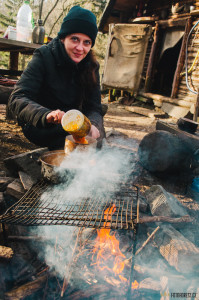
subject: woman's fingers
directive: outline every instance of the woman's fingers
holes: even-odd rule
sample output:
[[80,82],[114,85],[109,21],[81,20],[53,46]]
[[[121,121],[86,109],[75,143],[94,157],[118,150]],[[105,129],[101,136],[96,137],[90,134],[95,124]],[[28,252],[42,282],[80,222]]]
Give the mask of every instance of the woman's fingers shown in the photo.
[[93,138],[96,139],[100,137],[100,133],[96,126],[92,125],[91,124],[91,129],[88,135]]
[[51,112],[46,116],[46,122],[48,123],[52,123],[57,124],[61,123],[61,120],[63,116],[66,113],[60,110],[56,110]]

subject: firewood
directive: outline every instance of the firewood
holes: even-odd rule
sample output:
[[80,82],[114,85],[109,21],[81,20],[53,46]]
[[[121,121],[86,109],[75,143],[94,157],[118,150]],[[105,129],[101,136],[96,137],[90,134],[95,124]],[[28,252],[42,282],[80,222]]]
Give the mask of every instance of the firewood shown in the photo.
[[152,273],[154,277],[160,277],[164,275],[165,276],[169,277],[173,282],[177,282],[177,281],[181,282],[186,281],[188,280],[182,275],[176,275],[172,274],[166,269],[165,271],[164,266],[164,265],[162,262],[161,267],[163,264],[163,269],[155,267],[154,268],[148,267],[145,265],[141,265],[135,264],[134,266],[134,270],[138,273],[146,276],[150,276]]
[[47,243],[45,242],[53,243],[52,239],[44,237],[35,236],[31,235],[33,236],[8,236],[7,238],[8,240],[17,241],[31,241],[42,242]]
[[136,251],[135,255],[139,254],[142,250],[152,238],[152,236],[153,238],[155,234],[159,229],[161,227],[158,226],[151,234],[139,249]]
[[177,217],[181,217],[187,214],[186,210],[177,198],[170,193],[169,193],[160,185],[153,185],[147,190],[146,190],[145,194],[148,205],[149,204],[151,212],[152,215],[157,216]]
[[[71,271],[68,275],[67,273],[67,277],[68,278],[64,277],[63,285],[61,291],[61,297],[63,297],[69,282],[71,275]],[[72,258],[74,258],[74,256],[78,243],[82,230],[82,228],[79,228],[79,231],[78,231],[76,240],[73,251],[72,256]],[[73,259],[71,259],[71,261],[68,265],[67,268],[69,271],[73,263]]]
[[45,285],[47,279],[47,275],[43,275],[35,280],[25,284],[6,293],[5,294],[5,300],[16,300],[23,299],[26,297],[31,295],[36,292],[40,289]]
[[7,260],[11,259],[14,253],[12,249],[8,247],[2,246],[0,246],[0,258],[3,259],[1,258],[5,259],[9,259]]
[[99,285],[94,285],[89,287],[89,289],[85,290],[80,290],[73,293],[68,296],[70,300],[71,299],[75,300],[86,299],[95,299],[92,297],[95,297],[100,294],[101,299],[109,299],[106,297],[102,298],[102,293],[108,294],[110,296],[109,292],[110,294],[111,292],[111,296],[114,296],[114,294],[118,296],[117,291],[117,289],[115,289],[115,291],[110,290],[110,286],[101,285],[97,284]]
[[192,242],[185,238],[180,232],[175,229],[170,225],[162,225],[161,228],[154,237],[154,241],[159,250],[160,254],[164,257],[171,266],[175,267],[176,270],[181,273],[192,273],[198,271],[199,263],[199,248],[195,246]]
[[139,289],[147,289],[155,291],[160,291],[161,289],[161,287],[160,282],[156,281],[151,278],[146,278],[140,282],[139,285]]
[[179,218],[173,218],[165,216],[152,216],[140,217],[139,220],[139,224],[148,223],[157,222],[174,223],[190,223],[195,221],[195,219],[187,215]]
[[134,113],[150,117],[151,118],[159,118],[166,115],[165,114],[164,112],[156,112],[156,111],[141,107],[124,106],[127,111],[134,112]]

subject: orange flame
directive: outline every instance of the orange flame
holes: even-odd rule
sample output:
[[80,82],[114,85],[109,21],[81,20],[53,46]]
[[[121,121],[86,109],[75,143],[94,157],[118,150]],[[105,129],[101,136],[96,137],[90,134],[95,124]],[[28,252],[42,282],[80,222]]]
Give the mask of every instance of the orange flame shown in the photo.
[[[121,274],[124,269],[125,265],[124,261],[126,257],[120,250],[119,246],[119,242],[115,236],[115,232],[112,236],[110,233],[111,229],[99,229],[101,230],[97,230],[97,236],[95,246],[94,246],[92,259],[94,260],[94,254],[96,254],[96,263],[95,263],[100,270],[107,270],[119,277],[121,281],[125,283],[129,281],[123,276]],[[106,220],[111,220],[112,215],[116,210],[116,208],[114,204],[111,208],[106,209],[104,213],[104,217],[106,221],[103,226],[111,224]],[[110,267],[107,266],[109,265]]]
[[136,281],[132,282],[131,288],[134,289],[138,289],[139,285],[139,283],[135,280]]

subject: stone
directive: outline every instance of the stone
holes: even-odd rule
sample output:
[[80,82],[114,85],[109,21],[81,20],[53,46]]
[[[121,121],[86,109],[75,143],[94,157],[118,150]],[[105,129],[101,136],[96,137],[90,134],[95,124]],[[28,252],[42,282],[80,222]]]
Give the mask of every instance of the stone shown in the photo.
[[5,201],[3,192],[0,192],[0,213],[1,215],[1,211],[5,208]]
[[139,160],[142,166],[146,169],[151,172],[173,172],[171,173],[177,172],[181,170],[185,171],[190,169],[191,159],[191,155],[189,147],[177,136],[169,132],[162,130],[157,130],[148,134],[144,137],[140,143],[138,150]]
[[9,177],[0,177],[0,192],[2,192],[6,190],[8,184],[15,180],[15,178]]
[[39,161],[39,157],[45,152],[48,151],[48,148],[40,148],[35,150],[24,153],[10,157],[5,159],[4,162],[5,165],[12,175],[13,176],[17,177],[19,171],[22,171],[29,175],[34,182],[35,184],[41,177],[41,166]]
[[23,186],[25,190],[29,190],[34,184],[35,183],[34,180],[32,180],[31,176],[30,176],[24,172],[23,171],[19,171],[19,177]]
[[21,183],[20,179],[16,179],[8,185],[6,190],[6,194],[14,197],[17,199],[19,199],[24,195],[26,191],[23,187],[22,183]]

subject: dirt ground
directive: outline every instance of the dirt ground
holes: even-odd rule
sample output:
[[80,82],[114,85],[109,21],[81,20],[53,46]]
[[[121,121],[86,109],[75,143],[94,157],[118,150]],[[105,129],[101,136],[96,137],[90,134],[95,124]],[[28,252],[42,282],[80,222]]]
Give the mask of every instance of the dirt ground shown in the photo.
[[[125,110],[124,106],[119,104],[118,102],[113,102],[108,104],[108,110],[104,118],[104,123],[106,131],[113,129],[126,135],[130,138],[132,138],[139,142],[146,134],[155,130],[156,120],[136,114]],[[1,128],[0,133],[0,155],[1,157],[0,168],[2,171],[6,171],[3,161],[6,158],[18,154],[33,150],[39,148],[31,143],[24,137],[20,127],[19,127],[15,121],[11,120],[7,120],[6,115],[6,105],[2,104],[0,107],[0,124]]]
[[20,127],[19,127],[15,121],[6,119],[6,105],[2,104],[0,106],[0,128],[1,126],[0,133],[0,158],[1,156],[0,165],[0,169],[2,173],[6,172],[6,169],[3,162],[4,159],[14,155],[22,153],[33,150],[37,148],[38,147],[32,144],[24,137]]
[[[125,135],[129,138],[134,140],[136,145],[135,149],[132,150],[137,152],[136,148],[145,135],[156,130],[156,119],[133,113],[126,110],[125,106],[116,101],[109,103],[102,101],[108,105],[108,110],[104,118],[104,122],[105,128],[107,134],[113,130],[117,132]],[[0,124],[1,128],[0,133],[0,152],[1,158],[0,165],[0,169],[2,176],[6,175],[7,170],[4,164],[4,159],[14,155],[30,151],[38,148],[39,147],[29,142],[24,136],[20,128],[15,121],[11,120],[7,120],[6,115],[6,105],[0,105]],[[141,178],[141,185],[143,186],[155,184],[160,184],[164,186],[167,190],[171,192],[180,193],[184,191],[181,184],[179,184],[179,180],[177,177],[177,185],[176,182],[176,178],[171,178],[172,184],[163,178],[164,179],[157,178],[148,174],[144,169]],[[176,122],[172,118],[168,118],[163,120],[167,122]]]

